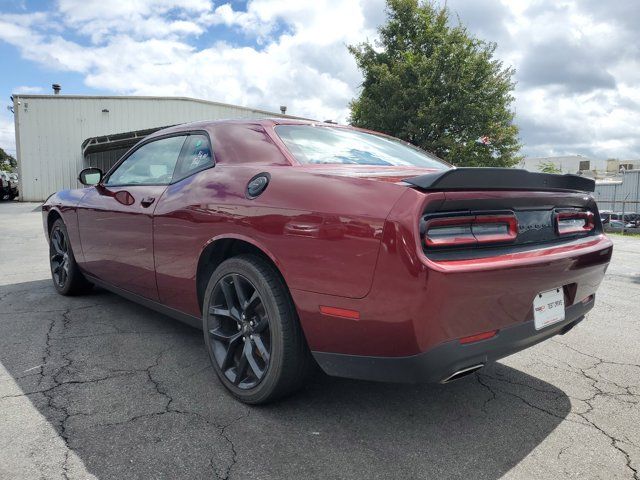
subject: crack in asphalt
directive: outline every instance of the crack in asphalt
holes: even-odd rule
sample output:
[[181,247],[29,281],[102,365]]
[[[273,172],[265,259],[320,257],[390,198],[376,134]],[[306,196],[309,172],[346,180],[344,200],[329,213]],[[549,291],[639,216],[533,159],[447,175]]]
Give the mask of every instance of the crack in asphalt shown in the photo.
[[224,475],[221,476],[216,473],[217,477],[222,480],[229,480],[230,478],[233,467],[237,464],[237,451],[234,443],[227,433],[227,428],[228,428],[237,422],[249,416],[250,412],[249,410],[246,410],[244,414],[239,416],[230,422],[223,426],[221,428],[220,432],[222,436],[230,446],[232,452],[232,456],[231,463],[227,467],[225,471]]
[[[640,367],[638,364],[611,361],[603,359],[595,355],[581,351],[553,338],[552,342],[596,361],[595,363],[587,368],[574,367],[576,372],[588,379],[591,387],[594,391],[593,395],[587,399],[577,398],[577,399],[587,404],[588,408],[585,412],[572,412],[586,422],[582,425],[587,425],[593,428],[608,439],[612,447],[623,455],[626,465],[634,480],[640,480],[638,470],[632,466],[631,454],[621,446],[621,444],[638,445],[628,438],[623,439],[617,438],[587,416],[595,409],[593,402],[599,396],[610,397],[620,401],[619,394],[608,392],[599,387],[598,383],[602,382],[609,383],[625,391],[625,395],[633,397],[639,396],[630,391],[630,386],[622,386],[607,379],[594,377],[587,372],[596,369],[599,365],[606,364],[625,366]],[[496,398],[496,393],[489,383],[482,381],[480,377],[520,386],[538,391],[542,391],[530,385],[504,378],[488,375],[484,373],[477,373],[479,383],[492,393],[493,397],[486,401],[483,407],[485,411],[486,406],[491,400]],[[533,404],[525,398],[512,392],[499,389],[500,392],[510,395],[521,400],[528,406],[552,416],[567,421],[582,424],[571,419],[563,417],[549,410]],[[563,449],[558,453],[559,457],[567,449]],[[626,402],[636,404],[639,402]],[[567,395],[570,398],[576,398]]]
[[601,363],[605,364],[609,364],[623,366],[632,366],[640,368],[640,364],[631,363],[623,362],[619,362],[608,360],[603,359],[595,355],[584,352],[572,346],[562,342],[555,338],[549,339],[554,343],[560,345],[573,351],[584,356],[586,356],[596,360]]
[[[80,385],[91,384],[144,372],[148,380],[158,394],[165,398],[166,402],[162,411],[138,415],[121,422],[100,423],[96,425],[105,427],[131,423],[143,418],[168,414],[193,415],[216,429],[230,448],[231,456],[230,462],[222,468],[222,476],[215,464],[216,457],[211,457],[210,464],[217,478],[228,480],[238,459],[236,447],[227,430],[236,422],[250,414],[249,410],[226,424],[219,424],[196,412],[177,409],[172,406],[174,400],[169,392],[153,374],[153,369],[159,367],[162,357],[174,347],[169,347],[159,352],[152,364],[143,369],[111,369],[109,375],[87,380],[61,380],[61,376],[69,370],[74,361],[70,358],[73,349],[66,350],[60,345],[53,345],[57,341],[61,341],[74,338],[60,335],[69,328],[71,311],[90,308],[89,306],[46,311],[49,313],[59,313],[59,315],[53,315],[46,331],[42,359],[37,371],[27,376],[39,375],[38,388],[50,380],[52,385],[32,391],[19,394],[1,396],[0,401],[5,399],[41,395],[46,398],[48,408],[61,417],[53,424],[65,445],[65,452],[61,467],[62,478],[69,479],[68,461],[72,450],[72,439],[67,429],[68,421],[75,416],[94,416],[98,412],[70,412],[68,407],[56,400],[66,397],[64,393],[58,393],[61,388],[70,385]],[[62,363],[47,374],[47,370],[55,355],[60,355]],[[118,332],[124,334],[138,332]]]
[[[103,412],[74,412],[62,401],[74,396],[62,388],[68,385],[80,385],[96,383],[144,372],[147,380],[157,394],[165,398],[161,410],[133,416],[123,421],[96,423],[96,428],[128,424],[150,417],[171,414],[192,416],[214,428],[227,445],[231,459],[223,465],[216,465],[218,457],[214,455],[209,458],[209,465],[216,478],[227,480],[231,478],[239,460],[239,452],[229,430],[233,425],[249,416],[252,412],[247,406],[241,414],[226,423],[217,422],[198,412],[178,408],[169,388],[157,377],[156,370],[162,367],[162,361],[165,355],[177,347],[171,346],[160,351],[146,368],[118,369],[108,369],[109,374],[86,380],[64,380],[62,376],[73,370],[73,360],[74,345],[65,345],[64,341],[111,335],[172,335],[176,332],[140,331],[128,331],[108,322],[102,322],[117,331],[112,333],[83,335],[64,335],[70,328],[72,312],[108,305],[108,303],[85,305],[73,308],[10,312],[9,314],[25,313],[52,314],[46,330],[41,361],[34,372],[13,378],[18,379],[39,376],[36,390],[19,394],[2,396],[0,400],[41,395],[46,399],[47,408],[59,418],[50,419],[65,444],[64,456],[60,466],[62,478],[69,479],[69,462],[72,451],[73,438],[68,429],[69,420],[76,416],[95,416]],[[572,370],[544,362],[545,367],[553,368],[580,375],[586,379],[591,390],[589,398],[574,397],[562,392],[519,381],[498,374],[476,373],[476,381],[488,394],[480,407],[486,416],[497,407],[491,404],[503,395],[514,397],[532,409],[561,420],[592,428],[608,440],[612,448],[621,455],[633,480],[640,480],[638,471],[628,447],[639,445],[625,435],[621,438],[609,432],[607,427],[592,419],[592,414],[597,408],[596,400],[600,397],[607,397],[619,402],[637,406],[640,402],[640,394],[631,389],[640,385],[622,384],[608,378],[597,370],[600,365],[612,365],[635,368],[640,368],[639,364],[605,360],[592,353],[584,352],[555,338],[551,341],[589,359],[588,365],[579,367],[548,355],[544,355],[566,365]],[[571,411],[577,418],[567,418],[543,406],[535,404],[526,396],[504,389],[505,383],[551,396],[550,401],[557,401],[562,395],[585,403],[587,409],[583,412]],[[567,454],[570,446],[564,446],[559,450],[557,457]],[[0,294],[0,301],[19,291]],[[209,368],[208,364],[190,375],[194,375]],[[612,386],[619,391],[607,391]]]
[[482,380],[482,376],[477,373],[476,378],[479,384],[489,392],[490,396],[485,401],[481,407],[481,410],[486,414],[488,414],[488,410],[487,408],[489,403],[497,398],[496,392],[486,383]]
[[[62,415],[62,419],[55,426],[65,445],[65,450],[64,459],[62,465],[62,477],[68,480],[68,467],[69,453],[71,449],[69,441],[69,437],[66,430],[66,422],[69,417],[69,413],[66,408],[55,404],[54,395],[53,388],[43,390],[40,392],[47,400],[47,404],[48,408]],[[63,353],[61,356],[66,363],[59,367],[49,376],[45,375],[45,370],[52,355],[52,334],[58,319],[54,316],[46,333],[45,348],[40,371],[41,377],[37,385],[42,385],[42,383],[48,376],[53,382],[55,387],[59,386],[58,375],[71,364],[71,360],[67,358],[68,353]],[[61,315],[63,329],[67,327],[69,320],[70,309],[65,309]]]
[[[592,427],[605,436],[606,436],[613,448],[622,453],[626,461],[626,467],[631,471],[634,480],[640,480],[637,469],[633,468],[630,453],[621,447],[619,443],[633,443],[629,441],[624,441],[616,438],[598,425],[593,421],[584,416],[594,408],[588,401],[582,400],[589,405],[590,410],[582,413],[578,412],[572,412],[584,420],[586,423],[577,422],[571,419],[562,416],[539,406],[533,404],[525,398],[512,392],[499,389],[500,392],[519,399],[529,407],[564,421],[571,422]],[[511,382],[507,379],[502,379],[484,374],[477,373],[479,383],[489,390],[494,396],[486,401],[482,409],[486,414],[485,406],[493,399],[497,398],[497,394],[489,384],[481,381],[480,376],[495,380],[501,381],[527,387],[530,386],[520,383],[515,383]],[[565,451],[561,450],[558,454],[558,458]],[[600,393],[595,393],[594,398]]]
[[[531,408],[539,411],[564,421],[573,421],[565,417],[554,412],[541,407],[532,403],[526,398],[509,391],[501,389],[494,390],[492,386],[485,382],[478,381],[493,394],[493,399],[497,398],[497,392],[498,392],[517,398]],[[484,378],[498,381],[520,386],[524,386],[530,389],[530,386],[525,384],[510,381],[509,379],[496,377],[482,373],[475,373],[479,377],[484,377]],[[485,402],[485,404],[489,402]]]
[[[560,341],[554,340],[555,343],[587,357],[594,359],[597,363],[588,368],[584,369],[578,367],[583,376],[587,378],[591,381],[591,387],[596,391],[591,398],[583,400],[588,406],[588,410],[584,412],[576,412],[576,414],[582,418],[603,435],[608,438],[612,447],[621,453],[624,457],[626,461],[626,467],[631,471],[634,480],[640,480],[638,470],[633,467],[630,453],[619,445],[622,443],[628,443],[632,445],[637,446],[634,442],[629,440],[625,435],[626,440],[621,440],[608,432],[594,421],[586,416],[595,409],[592,402],[599,396],[611,397],[611,394],[601,389],[597,384],[603,380],[588,374],[587,371],[592,370],[603,364],[608,364],[640,367],[636,364],[607,361],[595,355],[583,352]],[[635,396],[633,393],[629,392],[628,387],[624,387],[630,396]],[[614,382],[610,382],[604,378],[604,381],[619,386]]]
[[[237,451],[234,443],[227,433],[227,429],[235,423],[250,414],[249,410],[225,424],[219,424],[197,412],[179,409],[172,406],[174,399],[160,381],[153,376],[152,370],[159,367],[162,358],[167,352],[171,351],[175,347],[170,347],[159,352],[152,364],[143,369],[128,369],[124,370],[114,369],[110,371],[120,375],[112,375],[98,379],[87,381],[71,381],[62,383],[50,389],[53,390],[59,386],[76,383],[81,384],[101,381],[142,372],[146,373],[147,379],[154,388],[156,393],[161,396],[165,397],[166,401],[163,410],[134,416],[123,421],[119,422],[108,422],[95,424],[95,427],[108,427],[122,425],[132,423],[142,419],[169,414],[175,414],[193,416],[218,430],[220,435],[230,447],[231,453],[231,462],[225,467],[222,475],[219,474],[215,465],[215,457],[210,458],[210,464],[216,477],[225,480],[229,479],[233,468],[237,462]],[[93,416],[98,413],[71,413],[63,420],[66,421],[73,416]]]

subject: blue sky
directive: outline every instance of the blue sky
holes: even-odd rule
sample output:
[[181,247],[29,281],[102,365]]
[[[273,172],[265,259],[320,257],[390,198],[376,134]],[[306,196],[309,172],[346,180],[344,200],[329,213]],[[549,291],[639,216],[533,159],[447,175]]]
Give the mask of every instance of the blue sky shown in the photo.
[[[362,78],[345,45],[376,39],[376,28],[385,20],[384,0],[239,0],[226,1],[198,0],[0,0],[0,55],[3,67],[0,77],[0,147],[15,152],[12,114],[6,110],[11,92],[49,93],[52,82],[62,84],[63,94],[166,95],[189,96],[277,111],[280,104],[288,105],[290,114],[346,122],[349,101],[356,96]],[[448,0],[447,4],[473,34],[498,44],[497,57],[516,68],[515,112],[527,156],[581,154],[598,158],[640,158],[640,51],[637,47],[640,2],[604,2],[597,0]]]
[[[0,58],[8,60],[9,68],[5,69],[0,77],[0,92],[7,94],[14,92],[20,92],[20,87],[31,87],[27,93],[50,93],[52,83],[58,83],[64,85],[66,93],[96,95],[114,93],[110,90],[86,85],[83,75],[60,68],[52,68],[49,64],[31,61],[24,58],[21,54],[20,48],[10,43],[0,41]],[[189,43],[199,50],[205,49],[219,42],[226,42],[232,45],[259,49],[265,47],[258,40],[256,36],[239,28],[230,27],[223,25],[211,25],[200,35],[192,37]],[[39,0],[35,1],[19,0],[0,0],[0,13],[22,15],[35,12],[45,12],[53,16],[57,16],[56,2]],[[86,35],[79,34],[72,29],[65,29],[63,38],[82,44],[88,43]],[[288,25],[279,20],[274,27],[272,35],[278,36],[288,31]],[[228,2],[235,10],[246,11],[246,0]],[[176,12],[169,12],[163,18],[178,20]],[[41,92],[33,91],[37,89]]]

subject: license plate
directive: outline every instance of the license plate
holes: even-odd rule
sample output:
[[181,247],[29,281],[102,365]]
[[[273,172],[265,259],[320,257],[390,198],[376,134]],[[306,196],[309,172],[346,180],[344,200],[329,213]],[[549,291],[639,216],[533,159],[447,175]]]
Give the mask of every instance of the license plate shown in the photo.
[[534,314],[534,321],[535,329],[538,330],[553,324],[565,320],[564,292],[562,288],[555,289],[539,293],[535,298],[533,302]]

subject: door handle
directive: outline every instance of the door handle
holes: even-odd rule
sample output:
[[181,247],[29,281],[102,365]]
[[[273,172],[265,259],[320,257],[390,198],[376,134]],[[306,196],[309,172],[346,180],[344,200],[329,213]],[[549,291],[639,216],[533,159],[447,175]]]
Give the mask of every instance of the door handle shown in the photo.
[[146,197],[142,199],[140,203],[142,207],[146,208],[153,204],[155,200],[155,198],[153,197]]

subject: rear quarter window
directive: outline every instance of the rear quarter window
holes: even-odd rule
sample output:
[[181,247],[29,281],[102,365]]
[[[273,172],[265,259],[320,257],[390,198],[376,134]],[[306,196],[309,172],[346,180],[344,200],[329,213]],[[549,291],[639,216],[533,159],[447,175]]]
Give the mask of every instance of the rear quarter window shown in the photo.
[[195,173],[214,166],[214,161],[212,149],[207,135],[203,134],[190,134],[187,138],[183,146],[173,177],[173,182],[181,180]]

